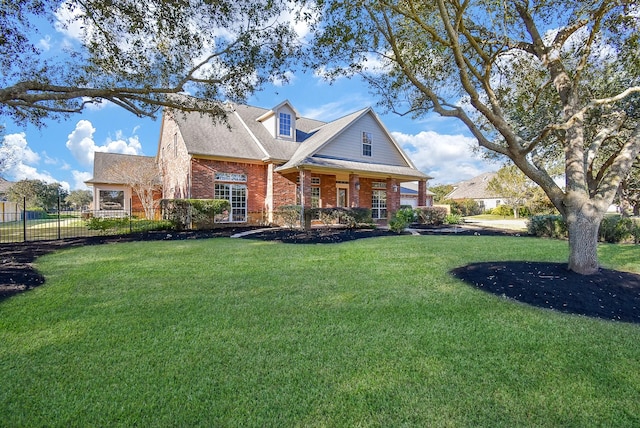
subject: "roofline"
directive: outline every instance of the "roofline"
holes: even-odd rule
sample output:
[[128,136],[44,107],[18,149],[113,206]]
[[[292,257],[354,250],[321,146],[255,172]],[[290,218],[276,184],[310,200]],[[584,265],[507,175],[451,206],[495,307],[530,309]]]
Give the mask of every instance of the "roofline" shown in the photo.
[[400,178],[407,181],[426,180],[432,179],[433,178],[417,170],[418,173],[424,174],[424,176],[397,174],[382,172],[377,172],[368,170],[351,168],[341,168],[326,166],[319,166],[315,165],[311,166],[300,165],[296,167],[290,167],[276,172],[283,174],[289,173],[301,170],[316,171],[320,170],[324,172],[357,174],[361,177],[390,178]]

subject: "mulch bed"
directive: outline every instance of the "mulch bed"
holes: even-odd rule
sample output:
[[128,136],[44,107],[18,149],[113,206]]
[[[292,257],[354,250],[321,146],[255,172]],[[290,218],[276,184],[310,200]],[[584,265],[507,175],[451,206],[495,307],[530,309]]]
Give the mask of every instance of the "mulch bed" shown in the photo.
[[[479,289],[510,299],[535,306],[574,314],[640,324],[640,275],[601,268],[596,275],[584,276],[568,271],[565,264],[524,262],[488,262],[471,264],[452,270],[452,275]],[[0,300],[43,284],[45,280],[31,265],[38,256],[61,249],[87,245],[94,245],[136,241],[202,239],[216,237],[227,237],[253,228],[223,228],[210,231],[164,232],[152,232],[136,234],[72,239],[0,245]],[[381,229],[358,229],[319,228],[308,231],[289,229],[274,229],[257,231],[242,238],[301,244],[327,244],[380,236],[394,236],[394,232]],[[485,229],[470,227],[424,228],[417,231],[421,234],[500,235],[519,235],[515,232],[496,229]]]

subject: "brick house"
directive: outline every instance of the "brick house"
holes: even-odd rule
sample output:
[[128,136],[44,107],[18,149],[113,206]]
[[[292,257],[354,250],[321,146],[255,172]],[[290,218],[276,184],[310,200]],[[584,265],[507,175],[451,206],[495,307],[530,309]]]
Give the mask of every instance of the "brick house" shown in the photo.
[[204,114],[164,111],[156,161],[162,173],[163,199],[202,198],[228,199],[232,205],[226,222],[266,223],[274,221],[274,213],[280,206],[297,204],[306,207],[362,207],[371,208],[374,220],[385,223],[400,206],[400,185],[405,182],[418,181],[417,205],[424,206],[427,202],[427,180],[431,178],[417,169],[393,138],[371,108],[360,110],[331,122],[326,122],[302,117],[288,100],[270,109],[227,103],[228,117],[226,123],[216,122]]
[[426,181],[431,178],[417,169],[389,133],[370,107],[329,122],[301,117],[288,100],[270,109],[228,103],[227,122],[213,121],[209,116],[195,112],[187,113],[168,110],[163,113],[157,156],[151,157],[95,152],[94,177],[85,183],[93,187],[95,212],[99,215],[101,211],[121,210],[126,213],[141,209],[140,201],[120,173],[114,175],[114,166],[124,164],[135,170],[140,164],[150,169],[159,169],[162,178],[160,199],[228,199],[232,207],[224,221],[242,223],[270,223],[275,221],[274,212],[284,205],[302,205],[306,207],[369,207],[376,222],[385,223],[401,205],[401,184],[413,182],[415,189],[415,206],[431,205]]

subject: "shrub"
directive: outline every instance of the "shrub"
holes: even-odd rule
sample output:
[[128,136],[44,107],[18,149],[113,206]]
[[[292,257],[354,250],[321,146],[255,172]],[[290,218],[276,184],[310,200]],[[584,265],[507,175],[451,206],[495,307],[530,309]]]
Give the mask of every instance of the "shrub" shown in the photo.
[[634,244],[640,244],[640,218],[633,218],[632,220],[631,218],[632,224],[630,232],[634,240]]
[[417,220],[420,224],[431,225],[439,225],[443,224],[447,215],[447,209],[444,207],[420,207],[415,210]]
[[532,216],[527,223],[527,229],[529,234],[539,237],[546,237],[563,239],[568,237],[568,232],[566,224],[561,215],[541,215],[537,216]]
[[634,224],[631,219],[622,217],[619,215],[614,215],[610,216],[605,216],[601,222],[599,229],[599,238],[604,241],[610,243],[618,243],[623,241],[631,236]]
[[401,216],[394,215],[390,221],[389,222],[389,229],[399,234],[403,232],[409,224],[406,220],[406,219]]
[[413,208],[403,208],[394,213],[392,218],[389,222],[389,228],[393,231],[399,234],[403,232],[409,224],[413,222],[415,216]]
[[478,215],[482,213],[482,209],[478,203],[472,199],[464,199],[458,201],[450,200],[446,200],[441,202],[442,204],[446,204],[450,205],[451,211],[452,214],[456,214],[462,216],[469,216]]
[[450,214],[446,216],[445,220],[445,224],[453,225],[462,224],[463,222],[463,218],[461,215],[457,214]]
[[286,227],[293,228],[299,224],[302,207],[301,205],[284,205],[279,207],[275,213],[277,220],[277,224],[282,224]]
[[499,205],[491,210],[491,214],[494,215],[502,216],[506,217],[513,216],[513,209],[510,207],[506,205]]
[[142,232],[156,230],[166,230],[174,228],[172,222],[166,220],[164,221],[159,221],[126,217],[92,217],[86,220],[86,225],[89,230],[98,230],[101,235],[117,233]]
[[171,222],[174,228],[178,230],[188,229],[193,226],[200,229],[211,228],[216,221],[216,217],[230,209],[230,205],[227,200],[217,199],[166,199],[161,201],[161,205],[163,214],[163,219]]

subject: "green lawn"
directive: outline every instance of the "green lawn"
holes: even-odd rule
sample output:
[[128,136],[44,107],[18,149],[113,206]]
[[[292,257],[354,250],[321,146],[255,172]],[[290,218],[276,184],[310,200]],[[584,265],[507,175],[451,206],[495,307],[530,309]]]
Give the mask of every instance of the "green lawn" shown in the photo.
[[[567,254],[566,242],[531,238],[468,236],[399,236],[328,245],[292,245],[222,238],[207,240],[125,243],[72,249],[42,257],[36,266],[48,278],[45,286],[0,302],[0,426],[324,426],[333,427],[380,426],[486,426],[640,426],[640,326],[572,316],[534,308],[475,290],[447,275],[451,268],[475,261],[506,259],[565,261]],[[602,264],[640,272],[640,249],[628,246],[601,246]]]

